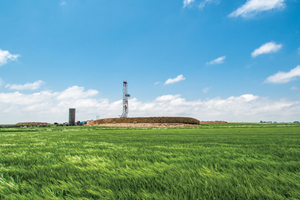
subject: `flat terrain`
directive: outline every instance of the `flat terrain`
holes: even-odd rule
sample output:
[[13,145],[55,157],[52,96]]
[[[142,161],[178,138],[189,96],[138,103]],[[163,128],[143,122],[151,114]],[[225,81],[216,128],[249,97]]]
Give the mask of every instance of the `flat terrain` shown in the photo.
[[232,124],[203,124],[199,127],[163,128],[79,127],[56,127],[0,128],[0,199],[171,199],[300,199],[300,126],[296,124]]

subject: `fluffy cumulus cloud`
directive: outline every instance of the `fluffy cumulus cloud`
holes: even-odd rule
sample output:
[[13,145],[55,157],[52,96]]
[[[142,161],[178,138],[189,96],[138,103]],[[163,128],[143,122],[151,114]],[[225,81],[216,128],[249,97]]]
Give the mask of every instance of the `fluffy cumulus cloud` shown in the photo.
[[85,92],[84,89],[84,87],[72,86],[74,87],[70,87],[64,91],[59,94],[56,98],[60,100],[67,99],[71,99],[69,98],[76,99],[85,98],[97,95],[99,92],[97,90],[93,90],[91,89]]
[[1,113],[0,119],[1,123],[15,123],[23,121],[44,121],[48,122],[59,121],[64,122],[68,120],[66,116],[69,108],[73,107],[78,108],[78,114],[82,113],[82,117],[93,116],[89,113],[96,113],[92,109],[101,108],[107,106],[107,111],[109,111],[109,107],[114,106],[114,104],[109,105],[104,102],[109,102],[106,100],[98,100],[91,98],[98,94],[98,91],[92,89],[85,91],[83,87],[73,86],[61,92],[42,91],[30,94],[26,94],[18,92],[8,93],[0,93],[0,105]]
[[8,52],[10,51],[5,51],[0,49],[0,66],[6,64],[8,60],[9,60],[13,61],[17,59],[20,55],[16,54],[12,54]]
[[[129,117],[158,116],[187,116],[196,118],[202,121],[211,120],[242,121],[250,121],[257,122],[261,120],[291,121],[299,119],[300,105],[300,101],[289,101],[284,99],[276,100],[271,100],[265,97],[261,97],[250,94],[246,94],[239,96],[232,96],[228,98],[220,98],[218,97],[210,99],[189,101],[177,94],[178,95],[166,95],[160,96],[149,102],[142,102],[135,98],[129,100]],[[7,93],[0,93],[0,117],[1,123],[15,123],[25,121],[42,121],[54,123],[54,121],[63,122],[68,121],[68,108],[76,108],[76,120],[85,120],[94,119],[97,114],[102,118],[117,117],[122,113],[122,99],[112,102],[107,99],[101,99],[97,98],[98,91],[94,90],[84,90],[83,87],[74,86],[60,92],[43,91],[30,94],[24,94],[19,92]]]
[[260,12],[265,11],[267,11],[275,9],[281,9],[285,7],[284,0],[247,0],[247,2],[229,15],[229,17],[239,17],[237,16],[247,17],[255,15]]
[[172,79],[170,77],[167,81],[166,79],[165,85],[170,84],[184,80],[185,80],[185,76],[184,78],[183,75],[178,75],[177,77]]
[[8,84],[4,87],[12,90],[35,90],[39,88],[40,88],[41,85],[45,83],[41,80],[37,80],[39,81],[35,81],[34,83],[27,83],[23,85],[19,84]]
[[206,64],[211,65],[216,64],[220,64],[224,63],[224,59],[225,61],[226,56],[222,56],[218,58],[206,63]]
[[254,50],[251,54],[252,57],[257,57],[259,55],[263,54],[267,54],[276,52],[282,48],[282,44],[276,44],[276,43],[272,41],[264,44],[260,47]]
[[298,65],[298,66],[293,69],[292,69],[288,72],[282,72],[280,71],[277,73],[268,77],[264,82],[267,83],[286,83],[296,79],[296,78],[300,76],[300,65]]
[[176,94],[178,95],[164,95],[156,98],[156,101],[160,101],[158,102],[163,101],[168,101],[173,100],[180,97],[182,95]]

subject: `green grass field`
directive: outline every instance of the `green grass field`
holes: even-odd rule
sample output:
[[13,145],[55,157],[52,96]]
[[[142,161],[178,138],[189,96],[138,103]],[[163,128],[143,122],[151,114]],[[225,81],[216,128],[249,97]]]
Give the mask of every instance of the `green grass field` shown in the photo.
[[300,126],[296,124],[236,124],[211,125],[205,124],[200,127],[192,128],[119,128],[97,127],[58,127],[0,128],[0,199],[171,199],[300,199]]

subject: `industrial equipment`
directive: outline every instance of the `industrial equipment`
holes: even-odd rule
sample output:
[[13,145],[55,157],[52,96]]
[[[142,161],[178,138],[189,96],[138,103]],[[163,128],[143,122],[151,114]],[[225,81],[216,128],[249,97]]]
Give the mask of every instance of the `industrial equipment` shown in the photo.
[[127,118],[129,109],[128,108],[128,99],[130,96],[131,95],[127,93],[127,83],[128,85],[127,81],[123,81],[123,112],[121,116],[121,118]]

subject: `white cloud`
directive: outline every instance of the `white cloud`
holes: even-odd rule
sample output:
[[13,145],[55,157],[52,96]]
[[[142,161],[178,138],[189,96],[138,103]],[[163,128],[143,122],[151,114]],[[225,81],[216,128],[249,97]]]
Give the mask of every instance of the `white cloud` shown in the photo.
[[[300,101],[289,101],[285,99],[275,100],[271,100],[265,97],[261,97],[251,94],[246,94],[239,96],[233,96],[224,99],[218,97],[210,99],[189,101],[177,94],[178,95],[166,95],[160,96],[149,102],[142,102],[135,98],[129,100],[129,117],[162,116],[187,116],[196,118],[202,121],[213,120],[238,121],[258,121],[262,120],[279,121],[293,121],[299,118],[300,108]],[[76,120],[82,120],[95,119],[95,116],[100,114],[100,118],[117,117],[122,113],[122,100],[111,102],[107,99],[99,99],[95,97],[99,92],[96,90],[89,90],[85,91],[83,87],[73,86],[61,92],[42,91],[30,94],[24,94],[19,92],[9,93],[0,93],[0,120],[2,124],[15,123],[25,121],[43,121],[51,123],[55,121],[62,122],[68,121],[68,108],[76,108]],[[75,93],[71,95],[70,91]]]
[[83,87],[74,86],[70,87],[64,91],[60,93],[57,97],[57,99],[61,100],[62,99],[75,99],[86,98],[92,96],[94,96],[98,94],[98,92],[97,90],[93,90],[91,89],[86,92],[84,92],[84,87]]
[[251,54],[252,57],[257,57],[258,55],[271,53],[276,52],[282,48],[282,44],[276,44],[276,43],[272,41],[264,44],[260,47],[254,50]]
[[[202,2],[198,5],[199,9],[203,9],[206,5],[206,4],[210,3],[214,3],[218,4],[219,2],[219,0],[202,0],[204,1],[200,1]],[[195,3],[195,0],[184,0],[183,2],[183,6],[184,8],[191,5],[194,1]]]
[[291,87],[291,90],[298,90],[299,88],[295,86]]
[[202,92],[207,93],[211,88],[212,87],[207,87],[203,89]]
[[178,75],[177,77],[173,79],[170,78],[165,82],[165,86],[167,84],[170,84],[184,80],[185,80],[185,76],[184,78],[183,75]]
[[156,98],[156,101],[168,101],[173,100],[180,97],[182,95],[178,94],[176,95],[164,95]]
[[224,61],[226,57],[227,56],[222,56],[216,59],[206,63],[206,64],[210,65],[215,64],[220,64],[224,63]]
[[247,17],[255,15],[260,12],[265,11],[276,9],[281,9],[285,7],[284,0],[247,0],[247,2],[229,15],[229,17],[239,17],[237,16]]
[[66,2],[64,1],[63,0],[60,4],[61,6],[66,5]]
[[155,85],[159,84],[159,82],[156,82]]
[[2,78],[0,76],[0,86],[2,86],[4,82]]
[[300,46],[298,49],[298,54],[300,54]]
[[282,72],[280,71],[277,73],[268,77],[264,82],[267,83],[286,83],[296,79],[296,78],[300,76],[300,65],[298,65],[298,66],[293,69],[292,69],[288,72]]
[[8,60],[12,60],[13,61],[17,59],[20,55],[16,54],[10,54],[9,51],[4,51],[0,49],[0,66],[6,64]]
[[183,2],[183,6],[184,8],[189,5],[193,2],[195,1],[193,0],[184,0]]
[[15,90],[35,90],[39,88],[40,88],[41,85],[45,83],[41,80],[37,80],[39,81],[35,81],[34,83],[27,83],[23,85],[13,84],[8,84],[4,87],[7,88]]
[[211,2],[219,3],[219,1],[215,0],[206,0],[202,1],[199,5],[200,10],[201,9],[204,8],[207,3],[213,3]]

